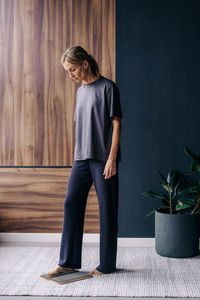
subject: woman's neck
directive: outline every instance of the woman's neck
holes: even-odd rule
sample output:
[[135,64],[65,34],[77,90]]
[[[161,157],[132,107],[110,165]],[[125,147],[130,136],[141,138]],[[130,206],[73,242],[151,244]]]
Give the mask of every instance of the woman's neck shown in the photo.
[[88,77],[83,80],[82,79],[82,84],[83,86],[91,83],[97,80],[98,79],[100,78],[98,77],[93,75],[89,75]]

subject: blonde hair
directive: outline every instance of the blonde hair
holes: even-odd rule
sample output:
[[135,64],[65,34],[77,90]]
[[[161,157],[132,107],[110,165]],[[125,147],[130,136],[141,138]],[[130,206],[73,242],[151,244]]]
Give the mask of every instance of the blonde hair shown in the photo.
[[87,53],[87,51],[80,46],[75,46],[68,48],[62,55],[61,60],[61,64],[68,61],[69,62],[73,64],[83,65],[82,64],[84,60],[86,60],[88,61],[89,67],[90,72],[95,76],[99,78],[101,75],[99,69],[99,67],[96,61],[93,56]]

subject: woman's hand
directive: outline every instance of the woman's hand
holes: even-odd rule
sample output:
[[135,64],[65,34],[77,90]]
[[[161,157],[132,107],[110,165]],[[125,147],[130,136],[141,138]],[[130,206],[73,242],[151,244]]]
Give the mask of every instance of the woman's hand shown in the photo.
[[116,174],[116,160],[114,159],[108,159],[105,166],[104,170],[103,175],[105,175],[104,179],[108,179],[114,175]]

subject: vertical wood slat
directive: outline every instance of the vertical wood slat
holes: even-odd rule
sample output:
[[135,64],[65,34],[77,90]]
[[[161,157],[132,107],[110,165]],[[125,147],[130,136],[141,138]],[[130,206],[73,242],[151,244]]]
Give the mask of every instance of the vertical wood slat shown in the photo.
[[0,7],[0,129],[0,166],[55,166],[72,165],[74,150],[74,129],[75,125],[73,121],[77,84],[71,81],[60,63],[61,56],[67,47],[74,45],[80,45],[87,49],[96,59],[99,64],[101,72],[104,76],[115,80],[115,0],[57,0],[53,1],[45,0],[0,0]]

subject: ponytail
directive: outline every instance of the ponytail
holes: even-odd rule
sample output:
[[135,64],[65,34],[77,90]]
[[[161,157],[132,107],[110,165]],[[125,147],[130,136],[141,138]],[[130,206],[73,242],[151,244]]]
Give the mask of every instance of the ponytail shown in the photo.
[[93,56],[87,53],[87,51],[80,46],[75,46],[68,48],[62,55],[61,60],[61,64],[68,61],[69,62],[73,64],[77,64],[82,65],[83,61],[86,60],[88,61],[89,69],[92,74],[97,77],[101,77],[100,70],[99,72],[99,67],[96,61]]

